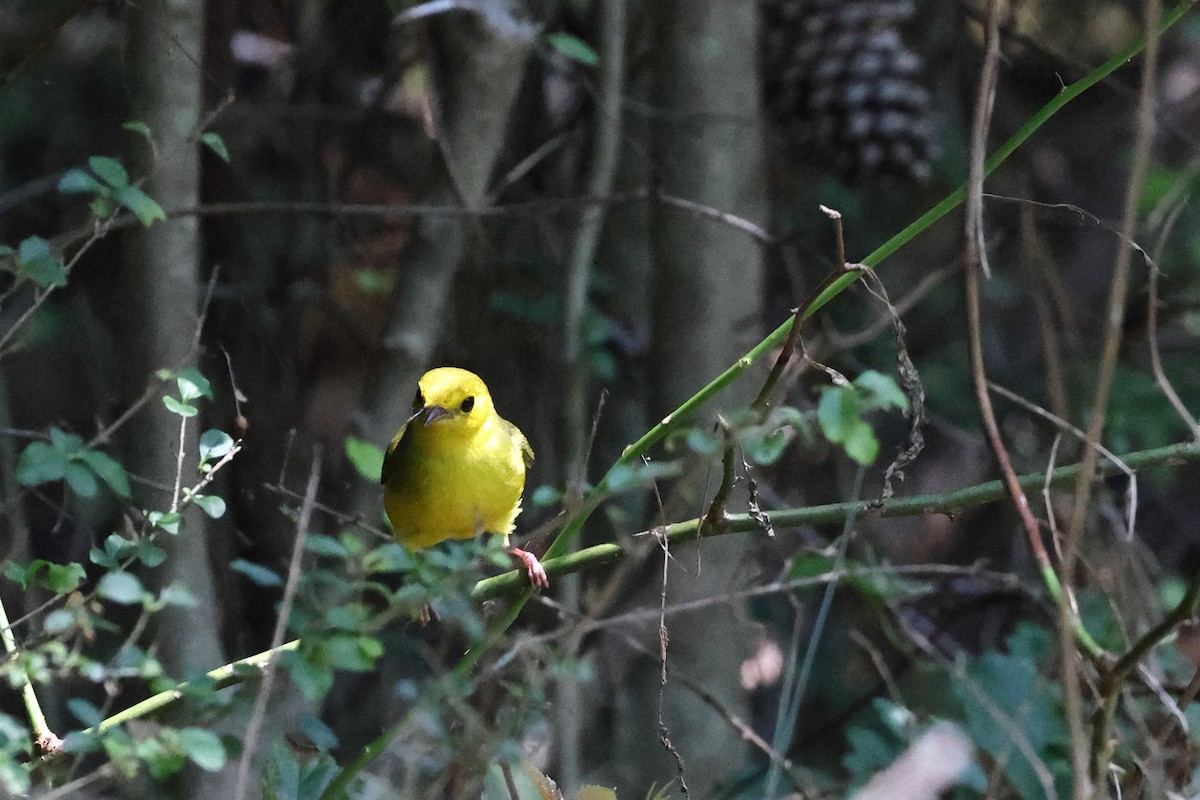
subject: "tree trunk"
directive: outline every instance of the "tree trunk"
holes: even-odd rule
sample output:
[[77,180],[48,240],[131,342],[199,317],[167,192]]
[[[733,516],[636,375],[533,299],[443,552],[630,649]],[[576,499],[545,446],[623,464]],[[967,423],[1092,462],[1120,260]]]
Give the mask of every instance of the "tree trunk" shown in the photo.
[[[164,207],[193,207],[199,204],[199,153],[195,138],[202,112],[202,65],[195,60],[203,48],[204,3],[193,0],[166,0],[145,5],[132,15],[131,37],[137,74],[141,77],[135,110],[153,133],[158,154],[143,188]],[[138,355],[128,364],[130,386],[140,389],[155,369],[178,366],[190,353],[198,322],[200,241],[198,217],[184,217],[131,235],[127,255],[130,352]],[[163,585],[178,581],[185,584],[197,601],[195,608],[169,606],[159,614],[158,644],[161,659],[172,674],[184,674],[211,669],[224,662],[218,627],[219,608],[215,595],[203,516],[195,508],[185,513],[186,525],[177,536],[162,535],[159,540],[169,554],[160,574]],[[174,486],[181,420],[159,403],[151,403],[138,418],[127,439],[133,471],[163,486]],[[190,485],[196,478],[198,422],[192,418],[184,438],[183,485]],[[167,509],[171,499],[158,492],[142,502],[145,508]]]
[[[710,0],[672,1],[658,4],[657,106],[663,117],[657,136],[657,164],[663,192],[756,221],[765,215],[756,59],[757,49],[756,4]],[[743,354],[758,340],[761,290],[761,255],[758,244],[733,227],[660,203],[652,227],[656,262],[652,388],[655,419],[678,405]],[[705,687],[728,710],[746,719],[746,699],[738,681],[738,665],[747,652],[736,606],[700,615],[679,615],[669,622],[668,681],[663,698],[662,722],[684,764],[682,775],[694,796],[705,796],[717,782],[729,779],[745,760],[738,738],[696,695],[670,680],[671,664],[692,675],[704,674]],[[676,762],[659,746],[656,713],[660,671],[644,661],[635,674],[630,717],[620,727],[618,764],[637,765],[635,774],[625,775],[625,791],[644,792],[654,780],[661,783],[675,777]],[[725,537],[699,544],[699,553],[673,554],[668,585],[668,604],[724,593],[736,588],[747,537]],[[748,402],[754,389],[746,381],[721,398],[727,408]],[[703,482],[682,489],[691,495],[684,507],[704,511]]]

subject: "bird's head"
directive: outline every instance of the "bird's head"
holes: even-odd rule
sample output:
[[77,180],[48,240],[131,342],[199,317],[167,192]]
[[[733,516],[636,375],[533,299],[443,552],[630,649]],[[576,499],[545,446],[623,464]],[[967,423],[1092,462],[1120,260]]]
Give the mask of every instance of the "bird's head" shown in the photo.
[[475,374],[466,370],[450,367],[441,367],[429,371],[420,379],[418,390],[413,402],[413,415],[409,420],[409,425],[418,425],[440,435],[468,435],[478,430],[493,413],[492,399],[484,382]]

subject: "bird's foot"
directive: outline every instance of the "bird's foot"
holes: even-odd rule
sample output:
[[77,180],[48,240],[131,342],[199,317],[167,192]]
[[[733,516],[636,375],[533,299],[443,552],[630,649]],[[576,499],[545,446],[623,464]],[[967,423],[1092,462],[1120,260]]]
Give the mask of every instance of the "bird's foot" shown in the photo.
[[513,547],[508,552],[521,562],[533,587],[545,589],[549,587],[549,582],[547,574],[541,563],[535,555],[527,551]]

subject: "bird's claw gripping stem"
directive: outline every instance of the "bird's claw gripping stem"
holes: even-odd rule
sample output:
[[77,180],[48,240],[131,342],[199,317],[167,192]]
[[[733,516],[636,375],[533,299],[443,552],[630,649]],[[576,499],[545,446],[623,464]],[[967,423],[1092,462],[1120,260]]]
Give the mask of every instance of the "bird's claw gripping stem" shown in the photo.
[[514,547],[509,550],[510,554],[520,561],[533,587],[544,589],[549,588],[549,582],[547,574],[541,563],[533,553]]

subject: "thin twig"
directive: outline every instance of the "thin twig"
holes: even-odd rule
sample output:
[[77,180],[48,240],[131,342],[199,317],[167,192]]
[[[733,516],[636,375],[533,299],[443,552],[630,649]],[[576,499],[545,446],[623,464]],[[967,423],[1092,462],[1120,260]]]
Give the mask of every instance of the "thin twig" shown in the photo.
[[[6,346],[15,335],[59,286],[52,285],[35,294],[33,301],[0,337],[0,360],[7,354]],[[63,270],[64,276],[69,276],[84,254],[97,242],[108,234],[115,226],[117,218],[113,217],[103,221],[98,221],[93,224],[91,235],[84,240],[82,244],[72,257],[64,266]]]
[[[161,384],[166,381],[154,375],[151,379],[143,393],[115,420],[92,437],[87,446],[91,448],[108,443],[116,432],[122,427],[143,407],[151,400],[159,395]],[[170,368],[170,372],[174,373],[193,363],[199,351],[201,338],[220,271],[219,268],[213,268],[193,331],[191,346],[186,353]]]
[[1177,413],[1189,428],[1194,440],[1200,441],[1200,422],[1190,413],[1167,376],[1162,364],[1158,336],[1158,323],[1159,297],[1158,288],[1160,271],[1157,266],[1170,233],[1187,203],[1182,200],[1171,212],[1163,226],[1155,246],[1155,254],[1149,265],[1149,279],[1147,305],[1147,340],[1152,369],[1156,382]]
[[751,405],[755,409],[764,410],[770,401],[771,395],[797,350],[804,351],[801,336],[804,321],[816,310],[815,305],[819,299],[825,296],[831,288],[845,279],[846,275],[852,271],[845,259],[845,246],[840,212],[825,206],[820,205],[821,212],[835,223],[837,266],[810,295],[806,298],[792,311],[787,335],[763,384]]
[[1094,447],[1130,480],[1130,487],[1128,491],[1129,500],[1126,517],[1125,538],[1133,538],[1138,504],[1137,482],[1136,473],[1125,464],[1123,460],[1099,442],[1090,442],[1085,432],[1049,411],[1035,404],[1014,392],[989,380],[986,384],[990,390],[1016,403],[1026,410],[1051,423],[1060,430],[1071,434],[1085,445]]
[[670,558],[670,546],[668,538],[663,530],[655,529],[655,535],[659,542],[663,555],[662,577],[660,587],[660,602],[658,632],[660,675],[657,697],[657,728],[659,740],[663,747],[674,759],[681,790],[685,798],[689,797],[689,792],[684,775],[685,766],[682,756],[672,742],[669,730],[665,723],[664,710],[665,691],[668,680],[668,656],[669,636],[666,624],[667,592]]
[[[301,573],[307,531],[310,524],[320,478],[322,455],[321,447],[315,445],[312,464],[299,516],[289,570],[272,639],[271,651],[277,651],[283,642]],[[237,772],[236,788],[233,796],[235,800],[244,797],[248,786],[249,770],[263,722],[276,671],[276,660],[270,657],[263,666],[263,677],[244,739],[244,748]]]
[[965,237],[967,241],[968,267],[978,267],[986,278],[991,278],[984,236],[983,213],[983,184],[986,172],[987,143],[999,74],[1000,40],[999,30],[1002,16],[1007,16],[1007,0],[987,0],[985,45],[975,106],[969,151],[965,206]]
[[76,779],[66,783],[49,791],[37,793],[38,800],[57,800],[61,798],[79,797],[79,791],[99,781],[109,779],[114,776],[116,769],[112,763],[106,763],[93,771]]
[[[1024,527],[1027,540],[1044,580],[1059,608],[1059,637],[1065,712],[1070,734],[1071,757],[1075,775],[1074,796],[1076,800],[1085,800],[1091,793],[1079,674],[1075,668],[1077,639],[1095,655],[1099,650],[1074,611],[1042,541],[1039,525],[1031,510],[1027,497],[1019,485],[997,422],[988,391],[983,351],[980,306],[980,279],[989,276],[982,220],[983,155],[995,95],[1000,52],[1000,24],[1003,0],[988,0],[985,52],[976,104],[975,123],[972,136],[970,174],[966,203],[965,239],[966,293],[972,382],[986,435],[1009,489],[1010,496]],[[1070,581],[1071,570],[1064,566],[1065,581]]]
[[[787,662],[789,666],[780,687],[780,700],[771,742],[773,749],[785,754],[789,751],[796,732],[801,706],[830,613],[835,592],[840,582],[835,579],[826,585],[808,636],[807,646],[798,672],[792,668],[797,659],[800,640],[799,634],[801,621],[805,615],[800,607],[796,608],[791,651]],[[843,571],[850,542],[854,534],[855,512],[845,517],[835,556],[834,571]],[[765,781],[764,797],[773,798],[781,774],[779,766],[773,762],[769,768]],[[856,500],[860,497],[866,468],[860,465],[856,471],[851,496]]]
[[679,208],[704,218],[724,223],[747,234],[757,242],[764,245],[773,243],[777,239],[756,223],[742,217],[687,199],[668,194],[656,189],[652,196],[662,204]]
[[[923,275],[916,285],[893,303],[895,314],[901,317],[918,304],[935,288],[958,273],[962,266],[961,261],[957,260],[952,264],[938,268]],[[875,339],[878,335],[892,326],[892,315],[885,311],[872,322],[861,329],[850,333],[841,333],[831,329],[826,331],[830,348],[836,351],[852,350]],[[828,358],[828,351],[822,356]]]
[[[694,680],[677,667],[673,675],[673,679],[715,711],[738,736],[755,747],[780,768],[797,789],[807,788],[811,782],[804,780],[791,760],[771,747],[750,725]],[[590,631],[602,627],[612,630],[632,649],[650,658],[658,658],[657,654],[628,632],[626,621],[630,615],[623,615],[605,620],[592,620],[577,612],[572,612],[551,598],[540,594],[534,600],[564,616],[574,617],[569,626],[573,629]],[[520,648],[526,648],[534,642],[543,642],[555,637],[551,634],[522,638],[492,669],[505,662]],[[724,596],[723,602],[729,603],[742,598],[743,592],[736,592]],[[659,615],[659,610],[645,609],[640,612],[632,612],[653,616]],[[680,606],[667,606],[666,612],[670,614],[680,610]],[[712,598],[702,598],[701,602]],[[825,576],[812,576],[818,579]]]
[[173,515],[179,511],[181,496],[183,465],[186,452],[186,434],[188,417],[181,415],[180,420],[174,486],[170,511]]
[[[1099,442],[1103,434],[1113,378],[1123,336],[1133,248],[1128,244],[1134,237],[1156,123],[1155,110],[1161,7],[1159,0],[1149,0],[1145,5],[1146,50],[1143,57],[1135,137],[1120,229],[1122,242],[1118,244],[1104,320],[1104,342],[1096,377],[1087,435],[1089,442]],[[1068,577],[1073,574],[1090,503],[1097,453],[1094,448],[1087,448],[1082,455],[1082,468],[1076,479],[1072,514],[1064,535],[1063,575]],[[1104,713],[1097,715],[1093,731],[1090,771],[1085,775],[1077,775],[1077,785],[1089,777],[1098,788],[1107,772],[1109,749],[1108,730],[1119,694],[1115,689],[1104,705]],[[1074,674],[1071,663],[1064,663],[1064,670]]]

